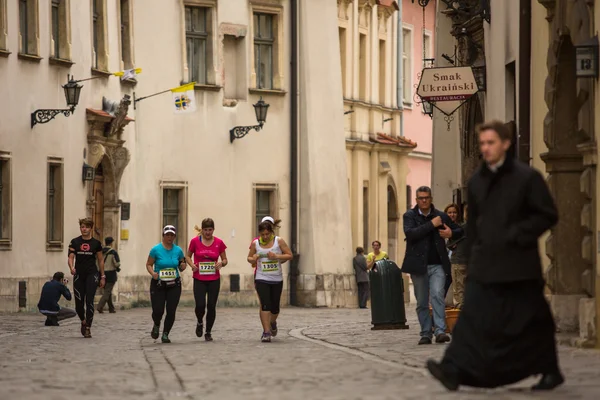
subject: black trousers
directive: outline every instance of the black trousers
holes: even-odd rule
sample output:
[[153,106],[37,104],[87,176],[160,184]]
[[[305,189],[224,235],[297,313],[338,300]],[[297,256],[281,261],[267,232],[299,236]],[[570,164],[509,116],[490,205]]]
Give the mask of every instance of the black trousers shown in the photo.
[[264,281],[255,281],[255,287],[258,294],[261,305],[261,311],[269,311],[273,314],[279,314],[280,310],[280,301],[282,293],[283,287],[283,282],[268,283]]
[[76,311],[81,321],[85,321],[87,326],[91,328],[94,315],[94,298],[98,285],[98,273],[91,273],[83,274],[77,273],[74,277],[73,286],[74,290]]
[[159,326],[166,309],[166,315],[163,329],[163,333],[169,333],[175,321],[176,311],[181,295],[182,289],[179,277],[172,286],[167,286],[167,282],[163,282],[152,278],[150,288],[150,293],[152,308],[152,318],[155,325]]
[[369,297],[369,282],[359,282],[357,283],[358,289],[358,295],[359,307],[362,308],[366,308],[368,299]]
[[206,332],[210,334],[216,318],[216,307],[220,289],[220,279],[209,281],[202,281],[195,279],[193,288],[196,307],[195,308],[195,313],[197,318],[198,324],[202,325],[206,308]]

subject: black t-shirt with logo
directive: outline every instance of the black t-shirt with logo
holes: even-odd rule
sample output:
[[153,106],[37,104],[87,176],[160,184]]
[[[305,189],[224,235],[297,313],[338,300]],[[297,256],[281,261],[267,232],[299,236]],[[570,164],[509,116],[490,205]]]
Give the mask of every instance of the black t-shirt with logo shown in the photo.
[[72,239],[69,245],[69,254],[75,254],[75,269],[78,274],[98,273],[96,262],[97,262],[97,253],[102,251],[102,246],[101,242],[94,238],[88,239],[83,239],[81,235],[79,237]]

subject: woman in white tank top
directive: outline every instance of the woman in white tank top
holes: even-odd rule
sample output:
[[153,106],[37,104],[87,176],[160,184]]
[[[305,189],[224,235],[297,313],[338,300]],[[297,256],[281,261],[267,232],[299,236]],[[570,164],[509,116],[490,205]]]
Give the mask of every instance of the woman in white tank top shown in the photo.
[[259,238],[255,239],[251,245],[247,260],[251,265],[256,264],[255,287],[259,297],[261,307],[260,314],[261,323],[263,327],[262,342],[270,342],[272,337],[277,336],[277,325],[276,321],[280,311],[280,302],[283,285],[282,261],[287,261],[293,258],[292,252],[289,247],[282,238],[275,236],[274,232],[274,228],[279,226],[280,220],[274,220],[270,217],[263,220],[259,226]]

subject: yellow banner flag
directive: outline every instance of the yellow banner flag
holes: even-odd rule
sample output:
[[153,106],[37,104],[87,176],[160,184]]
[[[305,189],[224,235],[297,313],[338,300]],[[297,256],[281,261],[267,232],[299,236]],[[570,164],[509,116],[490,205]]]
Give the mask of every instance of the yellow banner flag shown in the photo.
[[142,68],[136,68],[134,69],[129,69],[122,71],[113,73],[112,75],[119,77],[121,77],[121,80],[125,80],[133,78],[138,74],[142,72]]
[[196,109],[195,95],[194,88],[195,82],[193,82],[174,88],[170,89],[173,97],[174,111],[175,114],[194,112]]

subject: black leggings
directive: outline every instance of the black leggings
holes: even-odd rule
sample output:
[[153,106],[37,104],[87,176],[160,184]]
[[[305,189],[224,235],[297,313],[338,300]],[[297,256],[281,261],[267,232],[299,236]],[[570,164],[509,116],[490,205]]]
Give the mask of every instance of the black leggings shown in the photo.
[[261,311],[269,311],[273,314],[279,314],[280,310],[280,303],[282,292],[283,286],[283,282],[278,282],[268,283],[264,281],[255,281],[255,287],[258,294],[261,305]]
[[87,326],[91,328],[94,315],[94,298],[98,285],[98,274],[96,273],[81,274],[77,273],[74,277],[73,286],[74,290],[76,311],[81,321],[85,321]]
[[173,286],[167,287],[166,282],[159,281],[154,279],[151,280],[150,293],[152,308],[152,318],[155,325],[159,326],[166,308],[166,315],[163,329],[163,333],[169,333],[175,321],[176,310],[180,299],[182,290],[180,278],[178,278]]
[[[205,313],[205,308],[207,309],[206,316],[206,332],[210,334],[216,318],[216,306],[220,289],[220,278],[212,281],[201,281],[194,278],[194,285],[193,289],[196,307],[195,308],[195,313],[197,318],[198,324],[202,325],[203,318]],[[208,296],[208,303],[207,300],[207,294]]]

